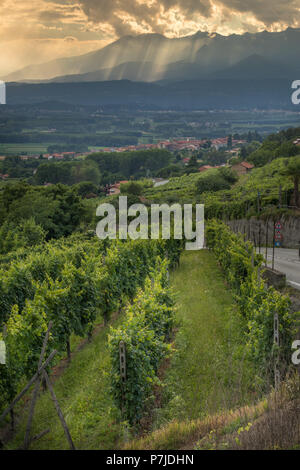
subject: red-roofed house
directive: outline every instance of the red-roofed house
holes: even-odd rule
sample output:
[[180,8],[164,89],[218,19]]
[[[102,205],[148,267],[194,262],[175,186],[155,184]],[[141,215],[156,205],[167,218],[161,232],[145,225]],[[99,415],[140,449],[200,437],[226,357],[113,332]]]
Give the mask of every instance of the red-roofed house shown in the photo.
[[251,164],[248,162],[244,161],[240,163],[235,164],[230,168],[238,174],[238,175],[242,175],[247,173],[251,171],[254,167],[255,166]]
[[205,165],[199,168],[199,172],[203,172],[213,168],[213,167],[209,165]]
[[122,181],[120,181],[114,184],[109,187],[108,195],[115,195],[120,194],[120,188],[121,184],[125,184],[129,182],[130,181],[124,180]]

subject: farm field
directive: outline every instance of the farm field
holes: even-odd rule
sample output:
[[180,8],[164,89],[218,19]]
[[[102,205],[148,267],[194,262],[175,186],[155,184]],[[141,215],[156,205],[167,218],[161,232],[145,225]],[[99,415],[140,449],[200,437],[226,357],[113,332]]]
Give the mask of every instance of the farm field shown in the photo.
[[26,155],[46,153],[47,151],[47,147],[51,144],[43,143],[38,143],[36,144],[32,143],[28,144],[24,143],[16,144],[18,143],[0,143],[0,154],[7,155],[19,155],[21,154]]
[[[175,340],[175,352],[165,373],[165,389],[163,393],[162,407],[157,407],[150,417],[152,422],[149,431],[161,426],[175,418],[180,419],[191,419],[205,416],[210,413],[238,405],[249,399],[247,392],[251,370],[239,362],[242,345],[240,321],[233,298],[225,283],[224,278],[212,253],[207,251],[183,253],[180,267],[171,274],[171,283],[177,303],[178,330]],[[73,357],[71,363],[55,381],[55,391],[77,448],[82,449],[105,449],[120,448],[135,436],[120,419],[119,413],[110,394],[109,377],[110,363],[107,345],[109,326],[101,329],[90,344],[85,344]],[[36,434],[48,427],[52,428],[50,433],[32,445],[32,449],[64,449],[68,446],[49,395],[44,393],[38,401],[32,433]],[[7,447],[16,449],[22,444],[26,423],[26,412],[19,423],[17,435]],[[124,318],[123,314],[113,322],[115,328]],[[187,279],[189,288],[185,288]]]

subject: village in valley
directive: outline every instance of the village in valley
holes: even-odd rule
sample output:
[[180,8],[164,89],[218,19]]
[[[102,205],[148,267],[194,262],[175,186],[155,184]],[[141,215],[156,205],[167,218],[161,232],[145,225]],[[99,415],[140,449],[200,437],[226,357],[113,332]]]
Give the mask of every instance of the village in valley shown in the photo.
[[[118,153],[140,151],[146,150],[163,149],[175,154],[179,154],[183,164],[187,166],[192,155],[197,155],[197,153],[204,149],[217,150],[215,151],[224,150],[228,155],[228,159],[239,156],[241,148],[248,143],[246,140],[232,138],[232,136],[209,139],[197,139],[193,137],[189,137],[177,139],[170,139],[151,144],[145,144],[131,145],[119,147],[116,146],[91,149],[87,152],[78,152],[74,151],[46,153],[40,154],[32,154],[28,153],[19,155],[17,158],[23,161],[34,160],[39,160],[53,162],[66,161],[85,158],[90,155],[96,152],[111,153]],[[201,159],[199,162],[199,171],[201,172],[213,168],[218,168],[226,165],[200,165]],[[125,183],[122,181],[111,185],[111,189],[108,193],[117,194],[121,183]],[[5,173],[0,173],[0,179],[5,180],[9,179],[9,174]],[[0,162],[11,156],[9,155],[0,155]],[[242,166],[241,170],[237,169],[239,172],[243,172],[243,168],[247,168]],[[32,173],[35,174],[36,170],[35,168]],[[162,180],[158,177],[157,181]]]

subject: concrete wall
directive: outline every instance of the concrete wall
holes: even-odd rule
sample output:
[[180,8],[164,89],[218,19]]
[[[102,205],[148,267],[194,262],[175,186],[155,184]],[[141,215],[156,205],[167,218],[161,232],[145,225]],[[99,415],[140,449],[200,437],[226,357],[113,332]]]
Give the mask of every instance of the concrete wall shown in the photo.
[[273,286],[275,289],[279,290],[285,287],[286,285],[286,274],[280,272],[276,270],[272,270],[271,268],[264,268],[264,271],[262,276],[265,281],[266,281],[267,285]]
[[[239,232],[246,235],[246,238],[258,245],[260,237],[261,246],[266,246],[267,225],[268,225],[268,245],[273,245],[273,221],[269,221],[268,224],[264,221],[261,221],[253,217],[249,220],[247,219],[243,219],[228,221],[227,224],[234,232]],[[283,236],[282,247],[287,248],[298,248],[300,244],[300,217],[282,216],[278,221],[282,223],[282,228],[281,232]]]

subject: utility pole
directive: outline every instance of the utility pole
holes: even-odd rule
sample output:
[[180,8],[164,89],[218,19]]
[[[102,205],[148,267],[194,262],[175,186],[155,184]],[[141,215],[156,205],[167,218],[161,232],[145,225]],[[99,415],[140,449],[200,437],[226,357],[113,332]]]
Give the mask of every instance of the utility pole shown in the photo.
[[268,231],[269,225],[269,221],[267,218],[266,225],[266,243],[265,260],[265,266],[267,267],[268,262],[267,258],[268,254]]
[[275,264],[275,220],[273,223],[273,243],[272,260],[272,270],[274,270]]
[[282,206],[282,187],[280,184],[279,189],[279,207],[281,210]]

